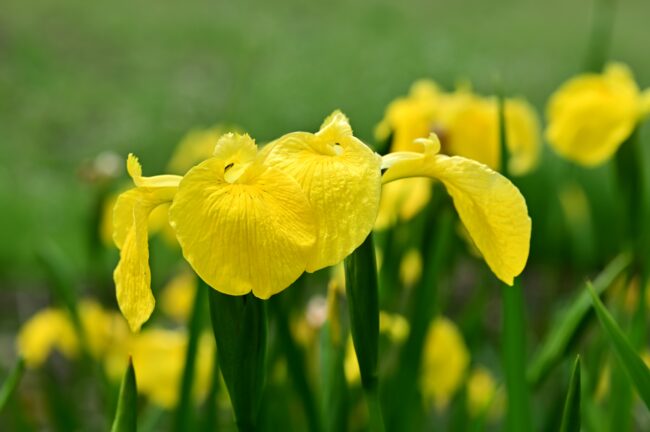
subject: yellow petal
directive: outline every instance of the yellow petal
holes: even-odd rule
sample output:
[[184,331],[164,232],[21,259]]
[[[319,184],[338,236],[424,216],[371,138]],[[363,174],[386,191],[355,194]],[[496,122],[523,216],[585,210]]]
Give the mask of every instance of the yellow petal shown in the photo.
[[420,385],[425,399],[434,403],[439,408],[445,408],[462,383],[470,360],[470,355],[461,333],[455,324],[447,318],[441,317],[436,319],[431,323],[427,332],[422,359],[422,372]]
[[[225,173],[227,166],[223,160],[216,157],[207,160],[190,170],[181,183],[178,192],[170,209],[170,220],[176,232],[185,257],[202,279],[218,291],[232,295],[242,295],[252,291],[255,296],[265,299],[289,286],[304,271],[307,258],[314,244],[316,229],[313,213],[301,188],[291,177],[276,169],[267,167],[258,162],[249,165],[233,183],[228,182]],[[236,163],[228,169],[239,169]]]
[[603,74],[587,74],[573,78],[559,88],[552,96],[548,105],[547,114],[549,121],[545,136],[556,152],[566,158],[587,166],[597,165],[611,158],[618,148],[631,133],[639,119],[642,109],[642,102],[638,88],[628,68],[620,64],[613,64],[608,66]]
[[442,127],[443,131],[442,136],[445,154],[462,156],[479,162],[486,165],[495,170],[499,170],[501,153],[499,139],[498,107],[495,99],[486,99],[465,91],[460,91],[447,96],[450,100],[448,104],[454,106],[447,115]]
[[127,170],[133,181],[137,187],[162,188],[169,187],[177,187],[180,181],[181,177],[176,175],[163,175],[148,177],[142,176],[142,169],[137,157],[130,153],[127,159]]
[[522,272],[528,259],[531,230],[531,223],[524,198],[516,187],[506,178],[478,162],[456,156],[450,157],[437,154],[439,143],[435,140],[420,140],[427,147],[424,154],[406,152],[390,154],[384,157],[384,167],[389,168],[384,175],[384,183],[405,177],[424,176],[435,178],[442,182],[451,196],[460,218],[488,265],[497,277],[509,285],[513,284],[514,277]]
[[[177,330],[149,329],[135,336],[130,344],[130,350],[136,372],[136,377],[138,384],[138,392],[146,396],[154,403],[162,407],[170,409],[176,406],[184,367],[188,340],[186,332]],[[198,402],[202,401],[205,397],[209,388],[214,356],[214,340],[212,336],[207,334],[202,334],[199,340],[196,362],[195,380],[193,384],[193,395]]]
[[38,312],[27,321],[21,328],[17,337],[17,350],[25,360],[28,367],[39,367],[45,362],[52,351],[57,350],[66,357],[75,357],[79,348],[78,338],[67,312],[59,309],[47,308]]
[[161,300],[161,305],[162,309],[167,315],[180,322],[186,322],[191,312],[193,301],[198,287],[196,275],[188,269],[184,270],[170,280],[163,290]]
[[148,234],[147,230],[150,213],[158,206],[171,201],[176,191],[180,176],[170,176],[142,177],[141,169],[137,159],[132,154],[127,161],[127,168],[135,183],[140,186],[123,193],[118,197],[114,210],[114,242],[120,250],[120,260],[114,272],[118,304],[132,331],[138,331],[143,323],[148,319],[153,310],[155,302],[150,287],[151,276],[149,267]]
[[539,161],[540,152],[541,148],[540,143],[540,131],[539,120],[534,109],[526,100],[519,98],[505,100],[505,116],[507,131],[507,141],[509,154],[508,165],[508,169],[511,174],[516,176],[525,174],[535,168]]
[[372,229],[378,210],[381,186],[380,175],[381,158],[362,142],[353,136],[348,120],[343,114],[337,111],[328,117],[318,133],[314,134],[302,132],[290,133],[269,144],[265,151],[266,163],[287,173],[297,180],[307,196],[317,221],[318,233],[316,244],[307,262],[307,271],[311,272],[340,262],[363,242]]

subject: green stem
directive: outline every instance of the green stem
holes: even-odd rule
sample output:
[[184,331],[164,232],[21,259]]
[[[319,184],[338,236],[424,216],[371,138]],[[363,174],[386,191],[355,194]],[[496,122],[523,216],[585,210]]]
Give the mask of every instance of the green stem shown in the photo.
[[194,379],[199,340],[203,322],[203,307],[209,287],[201,282],[197,288],[194,302],[191,313],[188,329],[188,339],[185,358],[185,364],[181,381],[179,400],[176,409],[174,428],[177,431],[183,431],[190,428],[192,405],[192,387]]
[[523,291],[517,280],[513,287],[504,286],[502,290],[503,312],[502,330],[504,338],[503,357],[508,399],[507,417],[506,422],[508,431],[519,431],[532,430],[528,384],[526,378],[526,357],[525,352],[526,348]]
[[607,53],[610,46],[614,20],[615,4],[615,0],[594,0],[593,5],[592,22],[590,35],[585,62],[585,71],[590,72],[599,72],[602,70],[607,58]]

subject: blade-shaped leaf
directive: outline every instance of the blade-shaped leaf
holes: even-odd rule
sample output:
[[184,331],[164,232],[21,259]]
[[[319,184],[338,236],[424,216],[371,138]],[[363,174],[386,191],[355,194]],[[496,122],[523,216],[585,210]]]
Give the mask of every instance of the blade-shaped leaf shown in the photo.
[[621,365],[647,407],[650,409],[650,371],[639,355],[637,354],[625,335],[609,313],[599,298],[591,284],[588,282],[588,290],[591,296],[593,305],[596,311],[599,320],[603,329],[614,349],[615,354]]
[[[552,368],[562,360],[572,340],[574,340],[591,307],[591,302],[587,290],[581,290],[580,294],[576,297],[568,308],[558,317],[541,346],[536,353],[527,372],[528,381],[534,387],[540,384],[548,374]],[[631,254],[620,254],[603,270],[593,282],[594,290],[599,294],[606,290],[621,274],[631,263]]]
[[9,375],[5,381],[0,388],[0,413],[4,407],[17,387],[23,375],[25,367],[25,363],[23,358],[20,358],[17,363],[11,371]]
[[122,381],[120,389],[116,413],[112,427],[110,432],[135,432],[137,429],[137,387],[135,373],[131,357],[129,359],[129,364]]
[[581,423],[581,376],[580,357],[577,355],[570,381],[564,408],[560,432],[569,432],[580,431]]

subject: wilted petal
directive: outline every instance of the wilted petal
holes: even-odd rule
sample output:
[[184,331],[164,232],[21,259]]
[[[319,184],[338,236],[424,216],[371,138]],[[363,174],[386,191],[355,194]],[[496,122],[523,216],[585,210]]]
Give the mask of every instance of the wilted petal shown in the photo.
[[341,113],[337,111],[325,120],[319,132],[315,134],[300,132],[288,134],[271,143],[264,151],[267,165],[276,167],[290,175],[297,180],[307,196],[317,221],[318,233],[316,244],[307,263],[307,271],[312,272],[341,261],[363,242],[373,227],[378,210],[381,186],[380,175],[381,158],[362,142],[352,135],[352,131],[347,118]]

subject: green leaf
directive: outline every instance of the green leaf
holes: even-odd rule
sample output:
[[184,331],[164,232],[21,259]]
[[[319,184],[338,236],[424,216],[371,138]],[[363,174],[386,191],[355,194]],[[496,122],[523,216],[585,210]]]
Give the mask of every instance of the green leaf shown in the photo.
[[[573,300],[569,307],[558,317],[541,346],[537,351],[527,371],[528,382],[534,387],[538,386],[546,377],[553,367],[559,363],[565,355],[571,342],[576,338],[591,308],[591,303],[588,290],[581,290],[577,297]],[[630,265],[632,258],[630,254],[625,253],[617,256],[598,276],[594,281],[594,290],[598,293],[605,291],[622,273]]]
[[364,388],[376,388],[377,384],[378,343],[379,339],[379,317],[378,290],[376,264],[372,232],[366,239],[345,261],[345,268],[346,290],[348,301],[351,332],[360,370],[362,384]]
[[570,380],[564,408],[560,432],[575,432],[580,431],[581,425],[581,379],[580,356],[577,355]]
[[370,428],[374,431],[380,431],[384,429],[378,392],[378,378],[377,374],[379,331],[379,298],[376,262],[372,232],[364,241],[345,261],[345,268],[346,290],[348,301],[351,331],[360,371],[362,385],[365,391],[369,412]]
[[502,287],[503,311],[502,329],[504,341],[503,356],[508,405],[506,423],[508,431],[523,431],[532,430],[529,390],[525,372],[526,358],[526,350],[524,309],[523,292],[518,280],[516,279],[513,287],[507,286]]
[[650,371],[639,355],[636,352],[620,328],[611,316],[599,298],[591,284],[589,282],[587,285],[595,309],[602,328],[607,336],[614,349],[616,356],[627,375],[648,408],[650,409]]
[[205,298],[210,288],[201,280],[197,288],[190,318],[188,332],[188,342],[186,350],[185,364],[181,381],[180,393],[175,415],[175,431],[184,431],[192,428],[191,424],[192,420],[192,387],[194,380],[198,347],[203,321],[203,306],[205,302]]
[[135,373],[131,357],[129,363],[121,384],[116,412],[111,430],[111,432],[135,432],[137,429],[137,387]]
[[267,321],[266,302],[250,294],[243,296],[229,296],[210,288],[209,293],[212,324],[220,360],[220,364],[224,380],[230,396],[238,428],[242,432],[256,430],[265,382],[267,329]]
[[0,413],[8,401],[17,387],[24,373],[25,367],[25,362],[23,358],[19,358],[18,361],[12,370],[0,389]]

